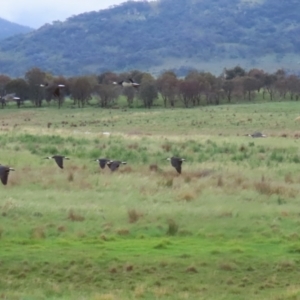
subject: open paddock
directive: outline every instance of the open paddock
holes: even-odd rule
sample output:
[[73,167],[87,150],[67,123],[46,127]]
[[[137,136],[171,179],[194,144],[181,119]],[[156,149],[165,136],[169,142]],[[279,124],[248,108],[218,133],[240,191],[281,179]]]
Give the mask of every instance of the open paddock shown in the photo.
[[[7,186],[0,185],[0,299],[70,299],[75,300],[178,299],[298,299],[300,295],[299,275],[300,229],[300,141],[299,102],[277,102],[256,104],[228,105],[190,109],[127,109],[71,109],[67,108],[13,109],[0,110],[0,163],[14,167],[16,171],[10,173]],[[102,157],[128,162],[115,172],[100,169],[98,163],[92,160]],[[56,163],[42,158],[55,154],[61,154],[72,158],[64,163],[64,169],[59,169]],[[183,157],[182,174],[178,175],[166,158],[174,155]],[[262,131],[268,138],[253,138],[244,136],[255,131]]]

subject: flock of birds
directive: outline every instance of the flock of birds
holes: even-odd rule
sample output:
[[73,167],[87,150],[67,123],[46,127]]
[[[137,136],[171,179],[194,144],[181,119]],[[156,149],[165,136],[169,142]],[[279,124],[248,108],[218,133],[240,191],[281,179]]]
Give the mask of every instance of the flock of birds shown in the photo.
[[[113,172],[119,169],[120,165],[128,164],[126,163],[128,162],[117,160],[113,160],[105,158],[100,158],[95,160],[93,160],[98,162],[101,169],[104,169],[106,166]],[[0,164],[0,178],[3,185],[6,185],[8,181],[8,176],[10,172],[11,171],[15,171],[14,169],[8,166],[5,166]],[[175,156],[167,158],[167,159],[176,170],[179,174],[181,174],[182,166],[182,162],[186,160],[185,159],[180,157],[173,157]],[[71,159],[67,157],[62,155],[53,155],[55,156],[51,156],[44,158],[47,159],[54,159],[59,168],[63,169],[63,160],[67,160]],[[253,138],[264,138],[267,136],[266,135],[260,132],[255,132],[252,134],[246,134],[246,136],[250,136]]]
[[[100,158],[95,160],[93,160],[98,162],[101,169],[103,169],[107,166],[112,172],[117,171],[121,164],[122,165],[127,164],[127,162],[118,160],[112,160],[105,158]],[[15,169],[8,166],[5,166],[0,164],[0,178],[3,185],[7,185],[8,179],[8,178],[10,171],[15,171]],[[171,157],[166,159],[171,162],[171,164],[176,170],[179,174],[181,174],[181,170],[182,162],[186,160],[185,159],[178,157]],[[47,159],[54,159],[59,168],[64,169],[63,164],[64,160],[68,160],[71,159],[67,157],[62,155],[53,155],[55,156],[51,156],[44,158]]]
[[[59,99],[60,98],[62,94],[61,89],[65,87],[65,85],[64,84],[50,83],[46,83],[44,84],[39,84],[39,86],[45,89],[47,93],[50,93],[55,99]],[[6,102],[16,101],[19,107],[22,101],[22,100],[20,97],[16,96],[16,93],[10,93],[12,94],[7,94],[3,96],[0,96],[0,103],[2,106],[2,107],[6,105],[8,103]]]
[[[50,93],[55,99],[59,99],[62,95],[62,89],[65,88],[65,85],[52,82],[52,83],[39,84],[39,86],[45,89],[47,93]],[[8,94],[4,96],[0,96],[0,104],[2,104],[2,108],[7,102],[12,101],[16,101],[19,107],[21,101],[22,101],[20,97],[17,97],[15,93],[11,93],[13,94]],[[136,89],[140,86],[140,84],[136,82],[131,78],[129,78],[127,82],[123,80],[118,82],[113,82],[114,85],[120,85],[125,88],[126,87],[132,87]]]
[[[42,87],[55,98],[60,98],[61,94],[61,89],[65,87],[65,85],[64,84],[50,83],[51,84],[47,83],[43,84],[40,84],[40,87]],[[118,82],[113,82],[114,85],[120,85],[123,87],[130,87],[137,88],[141,85],[140,84],[135,82],[132,78],[129,78],[128,82],[123,80]]]
[[[127,164],[126,162],[117,160],[112,160],[105,158],[100,158],[96,160],[99,164],[100,168],[104,169],[106,165],[112,172],[117,170],[122,164]],[[47,90],[46,91],[51,93],[55,98],[59,98],[61,95],[61,89],[66,86],[62,84],[51,83],[53,84],[44,83],[39,85]],[[3,185],[7,184],[10,171],[14,171],[14,169],[8,166],[0,165],[0,178]],[[181,173],[182,163],[186,159],[178,157],[171,157],[167,159],[180,175]],[[128,83],[128,81],[113,82],[114,85],[120,85],[123,87],[130,87],[137,88],[141,85],[135,82],[130,78]],[[45,158],[48,159],[54,159],[57,165],[63,170],[63,160],[69,160],[67,156],[57,155],[51,156]],[[261,138],[267,136],[259,132],[255,132],[252,134],[248,134],[246,135],[255,138]],[[20,97],[15,97],[15,93],[12,96],[14,100],[20,100]]]
[[[106,165],[112,172],[117,170],[121,164],[127,164],[126,162],[117,160],[112,160],[104,158],[100,158],[95,161],[99,162],[99,166],[103,169]],[[45,88],[46,91],[50,93],[56,98],[60,98],[61,94],[61,89],[65,87],[65,84],[50,83],[52,84],[47,83],[41,84],[38,86]],[[8,166],[0,165],[0,178],[3,185],[7,185],[9,175],[10,171],[14,171],[14,169]],[[176,169],[179,174],[181,173],[181,165],[184,160],[183,158],[172,157],[168,158],[171,162],[172,166]],[[129,81],[125,81],[113,82],[114,85],[120,85],[123,87],[130,87],[137,88],[141,85],[137,83],[130,78],[129,77]],[[57,165],[63,170],[63,163],[64,159],[69,160],[69,158],[65,156],[59,155],[53,155],[55,156],[46,157],[46,159],[54,159]],[[20,98],[15,96],[15,94],[11,94],[13,100],[20,100]]]

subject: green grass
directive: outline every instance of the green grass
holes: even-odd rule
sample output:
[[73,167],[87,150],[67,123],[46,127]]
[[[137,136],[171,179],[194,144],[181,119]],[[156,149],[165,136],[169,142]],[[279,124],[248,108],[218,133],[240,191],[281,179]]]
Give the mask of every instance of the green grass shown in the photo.
[[[0,186],[0,299],[207,299],[299,299],[300,287],[298,282],[300,245],[299,236],[300,157],[299,148],[300,124],[296,122],[298,102],[283,102],[171,110],[154,109],[149,111],[138,109],[127,110],[75,109],[68,108],[12,109],[0,110],[0,128],[1,162],[17,169],[10,173],[8,186]],[[108,169],[102,170],[91,160],[103,156],[128,162],[113,174]],[[182,175],[178,176],[175,171],[165,159],[173,154],[185,157]],[[42,158],[57,153],[67,155],[72,159],[65,162],[64,170],[59,169],[54,162]],[[243,135],[261,130],[269,136],[265,139],[253,139]],[[156,165],[152,172],[149,165]],[[101,132],[110,132],[109,137]]]

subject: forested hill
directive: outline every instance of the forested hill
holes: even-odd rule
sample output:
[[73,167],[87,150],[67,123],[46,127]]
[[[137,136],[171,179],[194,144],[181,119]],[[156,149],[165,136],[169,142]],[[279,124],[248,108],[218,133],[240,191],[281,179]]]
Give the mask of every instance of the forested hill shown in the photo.
[[2,18],[0,18],[0,40],[2,40],[15,35],[20,34],[27,33],[33,30],[32,28],[25,26],[20,25],[6,20]]
[[47,24],[37,30],[20,37],[11,37],[0,44],[0,72],[15,76],[24,74],[29,68],[36,66],[55,74],[72,75],[77,74],[98,73],[105,70],[120,71],[131,69],[139,69],[144,71],[157,72],[163,69],[177,69],[183,71],[191,66],[213,72],[238,64],[244,67],[260,67],[267,70],[273,67],[280,67],[296,70],[300,57],[300,0],[248,0],[161,0],[149,2],[127,2],[109,9],[87,13],[72,17],[66,21]]

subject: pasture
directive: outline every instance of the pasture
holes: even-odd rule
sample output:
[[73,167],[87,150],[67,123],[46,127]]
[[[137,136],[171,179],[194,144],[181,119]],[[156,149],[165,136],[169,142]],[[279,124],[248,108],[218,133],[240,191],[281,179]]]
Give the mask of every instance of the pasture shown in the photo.
[[[32,108],[0,110],[0,163],[14,167],[16,171],[10,173],[7,186],[0,185],[0,299],[63,299],[116,300],[139,299],[275,299],[299,299],[300,238],[300,123],[294,120],[299,114],[299,102],[276,102],[187,109],[110,109]],[[94,160],[100,157],[124,160],[128,163],[113,174],[107,168],[102,171]],[[186,158],[180,177],[165,158],[173,155]],[[71,161],[65,161],[63,171],[54,162],[42,158],[56,154],[69,156]],[[244,134],[262,131],[268,138],[254,139]]]

